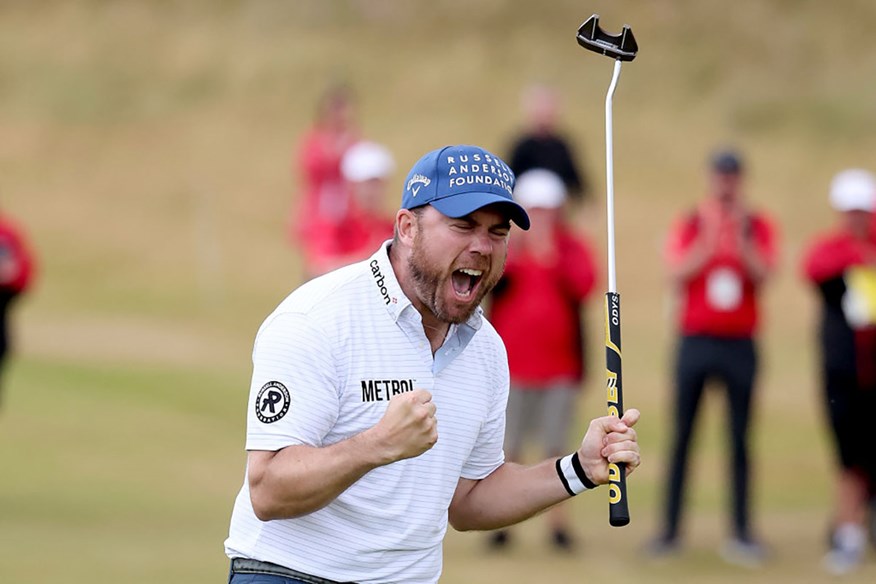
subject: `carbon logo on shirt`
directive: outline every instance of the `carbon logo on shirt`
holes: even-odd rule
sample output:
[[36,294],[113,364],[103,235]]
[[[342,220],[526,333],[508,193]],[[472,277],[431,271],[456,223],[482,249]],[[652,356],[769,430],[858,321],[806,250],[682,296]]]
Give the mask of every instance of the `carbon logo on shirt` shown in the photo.
[[259,420],[264,423],[272,423],[277,421],[284,417],[288,411],[290,406],[290,394],[287,388],[281,383],[277,381],[271,381],[264,385],[260,390],[257,396],[255,406],[255,412]]

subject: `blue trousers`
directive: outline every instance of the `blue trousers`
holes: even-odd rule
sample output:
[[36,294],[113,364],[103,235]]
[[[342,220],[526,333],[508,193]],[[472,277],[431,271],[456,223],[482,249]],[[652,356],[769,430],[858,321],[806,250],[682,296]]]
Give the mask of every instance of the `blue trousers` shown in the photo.
[[255,574],[229,574],[229,584],[307,584],[300,580],[273,575]]

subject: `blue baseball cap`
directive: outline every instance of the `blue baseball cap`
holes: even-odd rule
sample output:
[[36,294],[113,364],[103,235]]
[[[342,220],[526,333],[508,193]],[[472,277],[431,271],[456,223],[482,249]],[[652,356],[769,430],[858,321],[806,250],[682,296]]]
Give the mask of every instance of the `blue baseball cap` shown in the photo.
[[712,170],[718,174],[737,175],[742,173],[743,167],[743,163],[740,155],[735,150],[722,150],[713,154],[711,162]]
[[477,146],[465,145],[455,145],[431,151],[415,163],[406,178],[402,198],[401,208],[410,209],[430,204],[447,217],[458,218],[467,215],[485,206],[498,203],[504,207],[510,219],[523,230],[529,230],[530,221],[525,209],[512,198],[515,177],[508,165],[497,156]]

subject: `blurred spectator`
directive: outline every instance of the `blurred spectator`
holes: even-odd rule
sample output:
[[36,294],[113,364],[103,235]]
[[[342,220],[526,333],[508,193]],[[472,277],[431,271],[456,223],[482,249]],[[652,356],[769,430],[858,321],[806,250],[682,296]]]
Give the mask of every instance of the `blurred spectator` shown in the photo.
[[[589,245],[569,230],[563,222],[562,207],[566,198],[566,189],[561,179],[553,172],[543,169],[534,169],[520,175],[514,190],[514,198],[526,208],[531,220],[530,231],[515,234],[511,242],[503,278],[493,291],[490,319],[504,341],[508,355],[511,384],[507,410],[505,449],[507,460],[518,462],[522,460],[530,432],[537,432],[537,440],[547,457],[559,457],[569,450],[568,438],[585,372],[582,303],[594,286],[596,270]],[[573,545],[568,508],[558,506],[548,512],[553,544],[560,549],[570,549]],[[491,545],[499,548],[508,542],[508,531],[502,530],[491,534]]]
[[577,164],[572,146],[559,129],[559,98],[555,91],[545,85],[532,85],[525,90],[521,102],[525,123],[522,133],[514,140],[509,157],[511,167],[516,176],[520,176],[527,171],[536,168],[551,170],[561,177],[566,186],[569,198],[575,201],[584,199],[588,193],[587,180]]
[[765,558],[764,549],[752,533],[749,514],[749,466],[748,429],[758,357],[754,339],[758,323],[758,292],[775,266],[777,245],[773,224],[763,215],[746,207],[741,186],[744,171],[739,156],[731,151],[717,153],[711,161],[710,192],[697,208],[679,220],[670,232],[666,250],[669,273],[680,299],[679,321],[680,335],[675,364],[674,420],[662,531],[650,550],[654,555],[678,551],[680,536],[679,528],[689,449],[696,416],[706,382],[720,381],[727,392],[732,450],[732,538],[720,549],[724,559],[735,564],[757,565]]
[[351,147],[344,155],[341,165],[342,175],[347,184],[351,194],[351,207],[347,222],[344,225],[343,239],[338,242],[338,253],[332,257],[323,258],[319,265],[321,274],[341,266],[367,258],[383,242],[393,237],[394,217],[385,212],[384,205],[387,192],[388,181],[395,169],[395,161],[388,149],[374,142],[362,141]]
[[[9,311],[16,298],[26,291],[32,280],[34,271],[33,264],[33,259],[21,230],[10,220],[5,217],[0,217],[0,371],[5,364],[10,345],[9,324],[8,320]],[[2,384],[0,384],[0,395],[2,395]]]
[[816,238],[804,255],[803,268],[805,276],[816,288],[822,308],[818,332],[824,402],[833,433],[838,467],[830,549],[824,560],[825,569],[837,574],[849,572],[861,562],[866,547],[868,503],[873,497],[876,477],[876,454],[869,425],[876,410],[876,234],[872,228],[876,199],[876,178],[865,170],[851,169],[838,173],[831,183],[830,203],[838,213],[838,222],[832,230]]
[[344,225],[351,211],[350,193],[342,177],[340,166],[343,155],[360,138],[355,118],[353,95],[347,86],[333,86],[320,98],[314,125],[304,136],[299,146],[298,159],[302,188],[295,215],[291,218],[290,229],[294,241],[301,245],[308,278],[321,273],[320,262],[323,257],[337,255],[344,244]]

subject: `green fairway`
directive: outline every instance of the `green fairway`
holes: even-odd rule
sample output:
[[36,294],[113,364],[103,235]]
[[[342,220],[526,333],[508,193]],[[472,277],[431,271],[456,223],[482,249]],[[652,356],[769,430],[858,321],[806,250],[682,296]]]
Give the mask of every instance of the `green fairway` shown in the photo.
[[[17,353],[4,374],[0,421],[0,583],[217,583],[228,575],[222,544],[245,464],[244,437],[252,339],[262,319],[301,281],[300,258],[285,234],[299,178],[291,163],[297,139],[310,122],[316,98],[329,81],[346,78],[358,94],[363,133],[393,149],[399,169],[391,190],[399,194],[404,173],[421,154],[445,143],[477,143],[501,154],[518,124],[518,93],[534,79],[555,85],[565,98],[565,118],[593,180],[595,198],[581,217],[600,251],[604,247],[603,104],[611,63],[578,48],[573,35],[584,18],[597,11],[608,31],[632,24],[641,49],[636,62],[625,65],[614,103],[619,290],[623,298],[625,400],[644,412],[639,431],[645,463],[629,482],[631,525],[620,530],[608,527],[606,492],[587,493],[571,502],[582,540],[581,552],[564,557],[551,550],[541,517],[517,528],[507,554],[488,553],[483,534],[447,534],[443,583],[454,584],[496,582],[755,583],[832,581],[820,568],[831,506],[832,453],[821,416],[814,351],[815,300],[799,279],[797,266],[805,241],[832,222],[826,190],[833,173],[849,165],[876,169],[876,42],[876,8],[870,0],[827,2],[772,0],[533,2],[505,0],[171,2],[0,2],[0,206],[29,230],[40,262],[37,286],[13,314]],[[719,391],[708,394],[694,449],[683,556],[652,563],[640,551],[658,527],[668,436],[669,363],[673,340],[670,295],[658,253],[670,221],[703,194],[705,160],[715,144],[738,144],[750,162],[749,199],[777,219],[782,233],[781,270],[764,295],[763,366],[753,432],[755,525],[772,551],[770,563],[757,571],[727,566],[716,553],[728,530],[725,403]],[[588,307],[591,374],[579,412],[580,423],[603,412],[600,297]],[[864,569],[842,582],[876,582],[876,555],[871,551]]]
[[4,582],[98,581],[107,582],[220,581],[224,565],[220,553],[233,493],[240,482],[242,425],[238,412],[246,376],[199,369],[136,366],[132,367],[25,359],[14,370],[15,387],[28,389],[9,398],[0,433],[0,455],[4,463],[0,503],[0,528],[5,545],[0,560],[0,575]]

